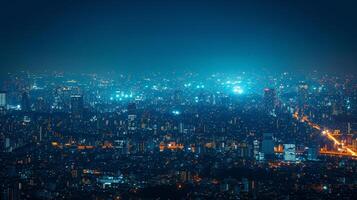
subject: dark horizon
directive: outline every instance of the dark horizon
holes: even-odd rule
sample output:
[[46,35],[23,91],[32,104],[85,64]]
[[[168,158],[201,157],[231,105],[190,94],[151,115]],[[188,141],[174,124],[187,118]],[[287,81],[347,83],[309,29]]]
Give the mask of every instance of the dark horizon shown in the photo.
[[273,71],[306,70],[315,69],[335,73],[357,73],[357,30],[355,26],[357,19],[354,9],[357,5],[355,1],[345,1],[341,3],[334,1],[303,1],[299,2],[285,1],[199,1],[124,1],[41,1],[36,1],[3,1],[0,14],[1,29],[0,36],[0,68],[2,72],[25,70],[39,71],[44,69],[70,71],[121,71],[135,73],[150,71],[165,72],[175,70],[214,71],[236,71],[269,69]]

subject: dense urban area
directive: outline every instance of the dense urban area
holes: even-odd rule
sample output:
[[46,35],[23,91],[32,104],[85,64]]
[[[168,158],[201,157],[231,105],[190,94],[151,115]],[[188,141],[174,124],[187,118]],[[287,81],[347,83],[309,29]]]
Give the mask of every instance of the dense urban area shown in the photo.
[[99,74],[48,72],[35,73],[24,71],[2,75],[0,97],[0,199],[6,200],[29,199],[353,199],[357,192],[357,79],[352,75],[333,75],[314,71],[306,73],[283,73],[252,72],[202,74],[186,72],[127,74],[115,72]]

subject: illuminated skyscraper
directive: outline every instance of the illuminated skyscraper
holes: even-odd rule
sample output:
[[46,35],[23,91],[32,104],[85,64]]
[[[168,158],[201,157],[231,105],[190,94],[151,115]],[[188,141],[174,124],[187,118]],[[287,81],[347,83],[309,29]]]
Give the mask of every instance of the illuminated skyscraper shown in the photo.
[[128,112],[128,129],[129,131],[133,131],[136,130],[136,116],[137,118],[136,111],[136,104],[134,103],[129,103],[127,108]]
[[0,108],[6,108],[6,92],[0,91]]
[[258,140],[254,140],[253,143],[253,154],[255,159],[258,160],[259,160],[259,149],[260,151],[259,141]]
[[285,161],[294,162],[296,161],[296,157],[295,144],[284,144],[284,159]]
[[6,105],[6,92],[0,92],[0,112],[3,113],[4,113],[4,110],[5,112],[7,106]]

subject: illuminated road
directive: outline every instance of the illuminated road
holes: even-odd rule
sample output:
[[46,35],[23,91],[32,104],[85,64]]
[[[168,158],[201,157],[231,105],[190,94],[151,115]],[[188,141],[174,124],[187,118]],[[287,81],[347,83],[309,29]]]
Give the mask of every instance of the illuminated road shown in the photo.
[[[337,151],[333,151],[321,150],[320,153],[324,154],[333,155],[337,155],[344,156],[348,155],[350,156],[357,157],[357,153],[355,151],[348,147],[343,143],[336,138],[334,136],[329,129],[325,129],[320,133],[335,144],[335,146],[338,146]],[[298,112],[295,112],[294,115],[293,115],[295,119],[300,120],[302,121],[300,122],[305,122],[311,127],[317,130],[321,131],[322,129],[320,126],[320,125],[314,123],[309,120],[307,116],[301,116],[300,118]]]

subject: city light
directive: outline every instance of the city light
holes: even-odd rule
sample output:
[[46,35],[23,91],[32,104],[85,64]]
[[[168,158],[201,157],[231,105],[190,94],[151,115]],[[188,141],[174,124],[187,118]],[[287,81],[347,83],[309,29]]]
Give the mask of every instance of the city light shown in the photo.
[[[357,153],[349,147],[345,146],[345,144],[341,142],[331,134],[331,133],[327,128],[320,133],[324,136],[327,136],[327,140],[328,139],[334,143],[334,145],[338,145],[342,147],[341,148],[337,147],[337,151],[335,152],[323,150],[322,154],[323,153],[326,152],[326,153],[338,155],[345,155],[344,152],[345,152],[349,153],[347,154],[354,157],[357,157]],[[311,122],[308,118],[307,116],[302,116],[301,119],[303,119],[302,122],[306,122],[309,126],[318,130],[321,130],[320,126]],[[295,114],[295,118],[299,119],[299,117],[296,112]],[[341,152],[342,150],[343,152]]]
[[[284,175],[297,172],[293,168],[302,171],[297,175],[321,177],[310,166],[322,168],[329,174],[329,168],[341,160],[357,160],[356,145],[352,136],[354,125],[348,125],[349,135],[330,128],[339,126],[330,116],[339,112],[350,112],[346,110],[322,109],[306,100],[310,94],[307,90],[311,87],[299,87],[294,84],[297,80],[280,83],[269,87],[261,84],[249,86],[247,81],[243,83],[233,77],[226,82],[227,78],[218,76],[213,81],[202,78],[190,80],[185,77],[165,78],[163,84],[161,74],[159,79],[152,78],[146,80],[108,81],[114,85],[80,85],[81,89],[73,88],[62,81],[59,94],[53,91],[59,90],[55,83],[44,89],[45,93],[22,93],[16,98],[6,98],[7,92],[0,92],[0,114],[5,123],[1,123],[4,137],[2,149],[5,153],[15,155],[4,160],[5,165],[15,164],[25,168],[39,151],[41,156],[35,158],[53,165],[60,165],[61,169],[49,168],[45,173],[54,173],[62,180],[72,180],[77,183],[76,177],[81,178],[79,183],[92,187],[96,191],[130,189],[132,195],[153,184],[159,187],[170,178],[172,185],[182,184],[182,189],[187,189],[186,184],[196,183],[215,184],[219,189],[212,188],[217,194],[243,184],[247,192],[252,188],[253,183],[244,178],[232,182],[209,175],[205,178],[199,178],[200,173],[192,164],[209,168],[212,162],[217,163],[215,170],[223,173],[238,166],[246,170],[270,171],[270,178],[277,180]],[[314,97],[325,106],[334,106],[336,101],[328,96],[319,95]],[[35,145],[27,150],[35,153],[19,160],[23,154],[19,150],[27,146]],[[286,89],[287,85],[303,90],[296,94]],[[353,176],[340,165],[333,169]],[[245,93],[254,90],[258,91],[256,95],[247,95],[243,98],[238,98]],[[155,85],[157,90],[141,89],[148,85]],[[341,108],[346,108],[346,98],[342,98]],[[326,180],[316,179],[322,181],[319,189],[323,189]],[[264,185],[264,180],[257,177],[254,179]],[[53,180],[41,177],[46,184]],[[52,77],[47,76],[46,81],[51,83]],[[9,105],[17,105],[24,110],[13,110],[18,107]],[[342,163],[350,168],[352,162]],[[328,128],[314,122],[323,122]],[[125,175],[120,174],[119,170],[125,170]],[[30,167],[38,164],[31,161]],[[46,116],[36,120],[37,116]],[[333,157],[332,162],[327,157]],[[121,177],[118,182],[115,177]],[[269,187],[271,182],[264,186]],[[327,186],[328,190],[334,187]],[[151,175],[145,174],[147,170]],[[216,81],[220,77],[222,81]]]
[[240,86],[234,86],[233,88],[233,92],[237,94],[243,94],[244,91],[243,90]]
[[357,199],[357,1],[255,1],[211,0],[72,1],[51,1],[7,0],[0,3],[0,56],[0,200],[40,199],[91,199],[95,200],[152,199],[218,199],[237,200],[241,199],[342,200]]
[[173,110],[172,113],[172,114],[176,115],[180,115],[181,113],[181,112],[177,110]]
[[196,88],[198,89],[202,89],[206,87],[203,85],[197,85]]

